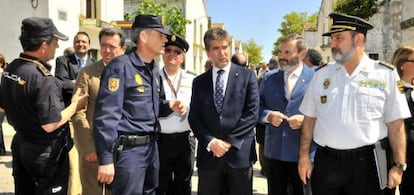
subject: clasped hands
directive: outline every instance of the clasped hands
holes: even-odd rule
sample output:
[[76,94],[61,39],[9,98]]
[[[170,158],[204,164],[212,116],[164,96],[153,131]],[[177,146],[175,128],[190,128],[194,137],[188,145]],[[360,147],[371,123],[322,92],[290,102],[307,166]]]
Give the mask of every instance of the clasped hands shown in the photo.
[[279,127],[285,119],[288,122],[289,126],[292,130],[301,129],[304,117],[304,116],[299,114],[293,115],[289,117],[282,113],[278,111],[270,111],[267,120],[268,118],[269,123],[276,127]]
[[214,156],[219,158],[223,156],[224,156],[224,154],[228,152],[231,147],[231,144],[227,142],[220,139],[214,138],[216,139],[213,139],[210,145],[210,151],[212,151]]

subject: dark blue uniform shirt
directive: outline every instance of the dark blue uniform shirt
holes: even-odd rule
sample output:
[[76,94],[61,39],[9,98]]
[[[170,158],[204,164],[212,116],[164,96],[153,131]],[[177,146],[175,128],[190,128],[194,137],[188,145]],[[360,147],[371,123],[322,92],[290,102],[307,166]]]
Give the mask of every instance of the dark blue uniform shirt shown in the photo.
[[120,56],[112,60],[105,68],[101,76],[100,88],[98,94],[96,102],[94,121],[94,131],[95,143],[100,161],[103,165],[112,163],[112,148],[116,139],[119,134],[138,135],[155,134],[160,131],[158,119],[158,115],[165,116],[173,112],[168,108],[168,103],[165,99],[160,80],[159,69],[154,65],[154,61],[150,64],[146,65],[134,51],[132,53]]
[[6,114],[8,121],[18,133],[33,140],[50,140],[56,137],[60,131],[54,131],[48,134],[41,126],[49,123],[56,122],[61,120],[61,112],[64,108],[64,105],[61,93],[61,86],[57,79],[50,74],[50,65],[40,61],[39,59],[22,53],[19,58],[13,61],[5,70],[2,75],[0,95],[0,106],[5,109]]

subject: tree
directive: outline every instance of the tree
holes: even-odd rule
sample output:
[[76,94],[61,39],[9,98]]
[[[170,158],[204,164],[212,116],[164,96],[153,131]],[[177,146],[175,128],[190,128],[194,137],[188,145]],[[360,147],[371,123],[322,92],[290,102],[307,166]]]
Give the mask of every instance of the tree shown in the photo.
[[385,5],[385,3],[390,0],[337,0],[335,4],[334,5],[334,12],[347,14],[357,16],[366,20],[368,20],[374,15],[379,12],[380,8]]
[[262,61],[263,57],[262,56],[262,52],[263,46],[258,45],[253,39],[250,39],[247,43],[243,43],[243,47],[248,57],[249,64],[253,64],[257,65],[258,64]]
[[315,23],[317,18],[317,13],[314,14],[308,17],[308,16],[307,12],[302,12],[298,13],[296,12],[292,12],[283,16],[284,20],[280,25],[282,26],[277,30],[281,33],[281,35],[274,44],[274,48],[272,52],[273,55],[277,55],[278,48],[281,40],[284,36],[295,33],[297,34],[301,34],[303,30],[303,25],[306,23]]
[[186,19],[183,14],[182,9],[178,7],[171,7],[165,2],[161,2],[158,4],[151,0],[145,0],[141,3],[139,3],[137,9],[133,13],[129,14],[124,14],[124,20],[129,21],[133,20],[136,15],[143,14],[161,15],[162,16],[166,26],[168,27],[172,34],[178,35],[185,38],[186,30],[186,25],[191,23],[191,21]]

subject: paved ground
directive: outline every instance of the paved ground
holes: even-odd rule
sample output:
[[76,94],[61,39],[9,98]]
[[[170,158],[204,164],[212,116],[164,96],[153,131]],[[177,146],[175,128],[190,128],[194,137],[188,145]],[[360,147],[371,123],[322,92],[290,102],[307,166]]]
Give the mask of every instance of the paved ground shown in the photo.
[[[11,141],[14,131],[7,123],[3,123],[4,139],[5,139],[7,154],[6,156],[0,156],[0,195],[10,195],[14,194],[14,187],[12,175],[12,166],[11,164],[12,160],[10,150],[10,145]],[[254,166],[254,177],[253,179],[254,195],[267,195],[267,183],[264,177],[260,175],[260,167],[257,162]],[[197,172],[196,170],[192,178],[193,188],[193,194],[195,195],[196,193],[198,177],[197,176]]]

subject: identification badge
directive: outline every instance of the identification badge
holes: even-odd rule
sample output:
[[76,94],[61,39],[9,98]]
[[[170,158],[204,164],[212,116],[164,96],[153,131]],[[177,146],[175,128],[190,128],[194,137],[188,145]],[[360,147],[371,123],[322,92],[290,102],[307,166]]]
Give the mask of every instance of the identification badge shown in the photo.
[[325,79],[323,83],[323,85],[324,89],[328,89],[330,84],[330,80],[329,79]]
[[327,96],[321,96],[320,99],[321,99],[321,103],[324,104],[327,102]]

